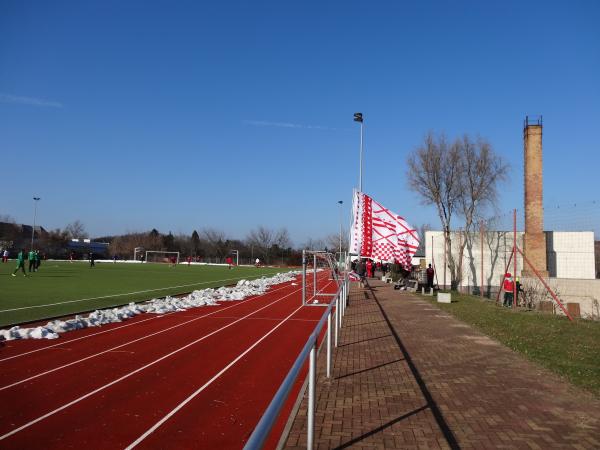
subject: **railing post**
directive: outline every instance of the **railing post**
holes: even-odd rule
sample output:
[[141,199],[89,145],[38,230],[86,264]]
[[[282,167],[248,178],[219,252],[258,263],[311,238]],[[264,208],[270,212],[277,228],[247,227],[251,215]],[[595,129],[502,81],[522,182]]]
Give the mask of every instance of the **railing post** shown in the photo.
[[[346,297],[342,297],[342,318],[346,313]],[[342,325],[342,321],[340,317],[340,328]]]
[[313,298],[316,298],[317,292],[317,272],[316,267],[317,261],[317,257],[316,252],[313,256]]
[[314,443],[314,419],[315,407],[316,363],[316,341],[310,352],[309,359],[309,384],[308,388],[309,392],[308,400],[307,423],[307,450],[312,450]]
[[327,378],[330,378],[331,364],[331,312],[329,312],[327,319],[327,357],[326,374]]
[[306,257],[305,250],[303,250],[302,253],[302,304],[305,305],[306,301]]
[[338,343],[338,338],[339,318],[339,307],[340,303],[339,298],[336,298],[335,303],[336,301],[335,308],[335,314],[334,318],[335,324],[335,337],[334,344],[337,349]]

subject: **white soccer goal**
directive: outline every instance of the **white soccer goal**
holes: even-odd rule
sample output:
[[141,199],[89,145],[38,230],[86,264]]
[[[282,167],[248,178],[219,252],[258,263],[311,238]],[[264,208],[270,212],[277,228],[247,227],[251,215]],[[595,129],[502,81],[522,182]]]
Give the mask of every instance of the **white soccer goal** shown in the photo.
[[136,261],[138,260],[138,254],[140,254],[139,258],[141,261],[141,257],[144,251],[144,248],[142,247],[135,247],[134,250],[133,260]]
[[146,256],[145,260],[149,263],[166,263],[173,264],[173,258],[175,258],[175,264],[179,264],[179,252],[159,251],[146,251]]
[[[326,306],[330,303],[326,301],[321,301],[322,297],[334,297],[338,294],[333,294],[321,293],[317,288],[317,272],[325,270],[330,272],[332,279],[340,286],[339,270],[334,255],[328,252],[320,251],[302,250],[302,304],[306,306]],[[312,296],[307,299],[307,280],[310,276],[307,272],[308,265],[312,274]]]

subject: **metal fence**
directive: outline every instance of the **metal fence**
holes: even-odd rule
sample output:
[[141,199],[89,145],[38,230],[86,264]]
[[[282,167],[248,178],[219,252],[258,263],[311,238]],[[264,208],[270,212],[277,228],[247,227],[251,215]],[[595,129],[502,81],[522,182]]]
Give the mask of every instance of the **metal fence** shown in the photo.
[[309,360],[308,387],[307,432],[307,449],[312,449],[314,442],[314,427],[317,361],[317,352],[318,338],[325,324],[327,325],[325,340],[327,353],[326,364],[326,376],[330,379],[332,364],[332,345],[338,347],[338,331],[341,327],[343,317],[346,309],[349,286],[348,277],[344,276],[333,300],[326,309],[317,325],[270,403],[243,449],[261,449],[266,441],[295,383],[298,378],[307,359]]

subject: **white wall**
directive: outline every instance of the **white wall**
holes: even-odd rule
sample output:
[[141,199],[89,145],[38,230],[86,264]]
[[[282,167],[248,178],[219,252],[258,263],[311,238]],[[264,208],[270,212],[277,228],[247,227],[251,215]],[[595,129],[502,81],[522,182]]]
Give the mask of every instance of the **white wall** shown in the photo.
[[595,279],[594,232],[546,232],[547,254],[547,260],[549,275],[552,277],[572,279]]
[[[550,277],[576,279],[595,279],[594,232],[546,232],[548,269]],[[483,274],[484,286],[499,286],[511,256],[513,241],[513,231],[488,231],[484,233],[483,246]],[[480,234],[478,232],[471,235],[463,256],[463,279],[460,286],[479,286],[482,273],[481,263],[482,255]],[[442,231],[427,231],[425,235],[425,257],[428,264],[434,262],[437,272],[437,280],[440,285],[444,285],[444,237]],[[458,260],[458,248],[460,244],[466,237],[465,233],[453,232],[451,236],[454,256]],[[517,276],[523,270],[523,258],[519,255],[517,259]],[[517,245],[523,249],[523,232],[517,232]],[[450,285],[450,271],[446,268],[446,285]],[[514,273],[513,261],[507,271]]]

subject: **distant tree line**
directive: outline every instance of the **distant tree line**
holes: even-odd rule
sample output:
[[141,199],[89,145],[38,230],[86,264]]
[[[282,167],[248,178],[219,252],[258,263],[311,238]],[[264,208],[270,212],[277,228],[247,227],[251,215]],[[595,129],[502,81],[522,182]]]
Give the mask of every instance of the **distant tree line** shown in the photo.
[[[293,246],[287,228],[273,229],[263,226],[259,226],[249,231],[245,239],[234,239],[227,236],[225,232],[214,228],[205,228],[193,231],[190,235],[184,234],[163,233],[154,228],[149,231],[131,232],[117,235],[94,237],[92,241],[108,243],[107,255],[100,255],[111,258],[115,256],[119,259],[132,259],[136,248],[141,248],[145,250],[174,251],[180,252],[180,256],[184,259],[190,256],[195,260],[210,262],[222,262],[237,249],[240,263],[252,263],[257,257],[266,264],[283,265],[300,265],[302,249],[339,251],[339,234],[332,234],[322,239],[309,239],[299,247]],[[42,252],[49,258],[68,258],[70,251],[68,242],[72,239],[88,238],[89,234],[81,221],[77,220],[61,228],[50,230],[36,230],[34,247]],[[15,251],[21,248],[29,248],[31,244],[31,227],[26,232],[24,226],[18,225],[12,217],[7,215],[0,215],[0,244]],[[348,247],[346,233],[343,233],[342,246],[344,252]]]
[[[108,242],[110,255],[128,259],[132,258],[135,248],[140,247],[145,250],[178,251],[183,258],[190,256],[195,260],[211,262],[224,262],[227,257],[232,255],[232,251],[237,250],[240,263],[252,263],[257,257],[266,264],[285,265],[301,265],[302,248],[337,251],[339,244],[339,236],[330,236],[324,239],[314,240],[309,240],[299,248],[293,246],[286,227],[276,230],[261,225],[247,233],[246,239],[234,239],[227,236],[223,231],[213,228],[204,228],[199,231],[195,230],[190,235],[184,234],[162,233],[155,229],[148,232],[140,232],[128,233],[117,236],[109,236],[98,238],[99,241]],[[347,247],[347,239],[343,239],[344,251]]]

